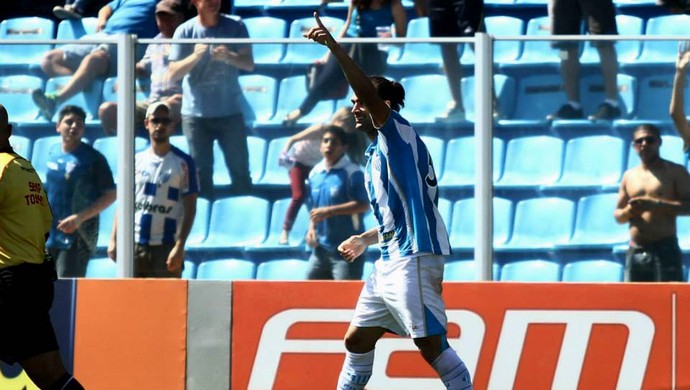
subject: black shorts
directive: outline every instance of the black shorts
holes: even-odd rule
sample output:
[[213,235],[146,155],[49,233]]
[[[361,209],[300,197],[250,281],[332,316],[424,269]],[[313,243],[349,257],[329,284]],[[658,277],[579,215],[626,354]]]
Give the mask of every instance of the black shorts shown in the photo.
[[53,284],[56,279],[54,264],[49,261],[42,264],[31,264],[27,263],[2,269],[1,272],[12,272],[13,285],[9,288],[3,288],[0,292],[0,354],[0,360],[8,364],[13,364],[43,353],[58,350],[58,345],[50,317],[49,312],[53,302],[54,292]]
[[485,31],[483,20],[484,14],[484,4],[483,0],[429,0],[429,15],[430,37],[471,37],[477,32],[481,32]]
[[167,258],[175,244],[165,244],[149,246],[150,245],[135,244],[134,253],[134,277],[139,278],[180,278],[185,264],[176,271],[172,272],[167,269]]
[[669,282],[673,281],[680,282],[684,281],[683,273],[682,254],[678,244],[678,239],[674,236],[661,240],[649,245],[643,246],[631,246],[626,253],[625,277],[625,281],[634,282]]
[[[618,31],[615,17],[616,13],[612,0],[553,0],[552,31],[553,35],[579,35],[582,33],[581,29],[583,18],[587,23],[587,30],[590,34],[597,35],[616,35]],[[554,47],[563,49],[576,46],[578,43],[561,41],[553,44]],[[595,41],[594,45],[600,45],[613,44],[610,41]]]

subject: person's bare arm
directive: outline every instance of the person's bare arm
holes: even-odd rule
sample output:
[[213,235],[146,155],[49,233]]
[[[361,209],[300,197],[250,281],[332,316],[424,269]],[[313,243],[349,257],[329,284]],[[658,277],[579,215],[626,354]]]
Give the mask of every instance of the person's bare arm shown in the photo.
[[291,136],[286,143],[283,149],[284,152],[286,152],[296,143],[304,140],[317,139],[321,137],[324,128],[324,124],[320,123],[316,123],[311,125],[298,133]]
[[632,218],[637,215],[632,213],[631,206],[629,203],[630,198],[626,190],[626,185],[628,172],[626,172],[622,179],[618,194],[618,198],[616,208],[614,211],[614,217],[619,224],[627,223]]
[[395,28],[396,37],[406,37],[407,17],[406,12],[400,0],[393,0],[391,6]]
[[373,228],[359,235],[353,235],[339,245],[337,249],[345,261],[352,262],[361,255],[362,255],[368,246],[378,243],[378,228]]
[[97,18],[96,31],[100,32],[104,29],[106,24],[108,20],[111,16],[113,12],[113,9],[107,4],[101,8],[98,12]]
[[227,64],[237,67],[239,69],[246,71],[253,71],[255,66],[251,46],[242,48],[237,51],[231,51],[224,45],[220,45],[214,49],[212,55],[214,59],[223,61]]
[[390,108],[382,98],[378,94],[374,86],[358,64],[351,59],[348,54],[337,42],[323,24],[318,16],[318,12],[314,12],[314,16],[317,23],[317,27],[311,28],[304,36],[309,39],[326,46],[338,61],[344,74],[358,99],[369,111],[376,126],[380,126],[387,120],[390,113]]
[[95,217],[103,210],[109,206],[115,201],[116,196],[116,192],[114,189],[106,192],[102,195],[93,203],[88,207],[61,220],[56,227],[57,229],[66,233],[70,234],[77,230],[83,222]]
[[194,44],[194,51],[186,57],[180,60],[170,62],[165,78],[171,82],[175,82],[180,80],[193,69],[196,64],[201,60],[208,49],[208,45],[204,44]]
[[674,172],[674,176],[677,199],[672,200],[666,199],[657,199],[657,207],[665,212],[677,215],[690,215],[690,175],[684,166],[677,165],[673,165]]
[[196,205],[198,196],[195,192],[194,194],[189,194],[183,197],[183,214],[177,240],[168,257],[166,264],[169,271],[174,271],[180,268],[184,261],[186,242],[193,225],[196,213]]
[[341,215],[349,215],[362,213],[368,210],[369,206],[368,202],[362,202],[354,200],[335,205],[311,209],[310,214],[310,218],[313,222],[317,223],[334,216]]
[[115,214],[113,221],[113,227],[112,225],[111,235],[109,243],[107,250],[107,256],[111,259],[115,261],[116,259],[117,225],[118,225],[117,220],[117,214]]
[[690,127],[684,109],[684,96],[686,72],[688,64],[690,61],[690,43],[685,43],[680,46],[678,58],[676,62],[676,70],[673,83],[673,87],[669,110],[671,117],[680,136],[684,142],[684,151],[690,150]]

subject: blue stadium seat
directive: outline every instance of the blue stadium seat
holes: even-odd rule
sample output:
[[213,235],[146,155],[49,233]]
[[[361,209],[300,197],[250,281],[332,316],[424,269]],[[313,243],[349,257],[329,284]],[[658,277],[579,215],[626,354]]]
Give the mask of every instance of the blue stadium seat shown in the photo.
[[[57,107],[54,115],[52,121],[57,122],[60,109],[67,105],[76,105],[83,108],[87,114],[86,123],[98,123],[98,108],[102,101],[102,91],[103,81],[97,78],[89,87],[66,100]],[[63,89],[66,83],[70,80],[72,76],[59,76],[48,79],[46,85],[45,92],[55,92]]]
[[538,251],[554,249],[557,245],[567,243],[571,238],[575,213],[575,204],[571,200],[555,197],[540,197],[519,201],[516,206],[511,238],[505,245],[496,246],[495,251]]
[[532,70],[536,64],[541,67],[549,65],[555,69],[560,62],[558,51],[551,47],[551,43],[548,39],[551,34],[551,22],[548,16],[531,18],[527,23],[525,35],[529,37],[544,37],[545,40],[524,41],[522,53],[517,61],[506,62],[500,64],[501,69],[508,70],[523,67],[527,67]]
[[11,135],[9,139],[10,144],[14,151],[14,152],[28,160],[32,159],[31,158],[32,148],[33,147],[32,142],[29,138],[23,136],[15,135]]
[[58,134],[54,136],[47,136],[36,139],[33,144],[31,156],[31,161],[37,173],[44,183],[46,180],[47,164],[50,150],[55,145],[61,144],[61,138]]
[[[4,20],[0,23],[0,40],[42,40],[53,39],[54,35],[55,24],[52,20],[39,17],[18,17]],[[5,67],[20,66],[20,68],[29,69],[31,65],[38,66],[44,53],[52,49],[52,44],[6,44],[0,46],[0,68]]]
[[[450,101],[451,97],[447,85],[447,80],[444,75],[434,74],[421,75],[411,76],[402,78],[400,81],[405,90],[405,107],[403,113],[404,117],[411,123],[415,124],[422,123],[434,123],[437,117],[444,115],[446,111],[446,107],[445,103]],[[428,94],[430,90],[434,92],[434,98],[430,99]]]
[[98,21],[97,17],[87,17],[79,19],[69,19],[61,21],[58,25],[57,30],[56,39],[63,40],[71,40],[78,39],[85,35],[96,33],[96,29]]
[[[284,64],[296,64],[307,65],[322,57],[326,54],[327,50],[324,46],[314,44],[304,39],[305,44],[293,43],[287,44],[285,55],[281,62]],[[316,25],[313,17],[310,16],[293,20],[289,27],[288,38],[303,38],[303,34]],[[324,26],[336,37],[344,23],[344,20],[332,17],[324,16],[320,18]]]
[[189,154],[189,148],[186,136],[179,134],[178,135],[174,135],[170,137],[170,143],[182,151],[188,154]]
[[[466,187],[473,186],[475,182],[475,142],[474,137],[460,137],[449,140],[447,144],[445,158],[443,164],[442,175],[439,181],[443,187]],[[496,181],[501,177],[503,165],[504,153],[504,142],[499,138],[493,138],[493,180]]]
[[112,229],[117,207],[117,201],[116,201],[99,213],[98,217],[99,219],[99,228],[98,235],[97,248],[104,250],[108,247],[112,233]]
[[438,137],[424,135],[419,137],[425,144],[432,158],[433,163],[436,171],[437,178],[442,176],[443,171],[443,163],[445,155],[445,141]]
[[[280,81],[275,114],[270,122],[277,125],[282,123],[285,116],[291,111],[297,108],[307,94],[306,76],[302,75],[300,76],[294,76],[285,78]],[[328,121],[334,111],[334,100],[322,100],[317,103],[310,113],[301,118],[297,123],[305,125],[320,122],[324,122]]]
[[[662,135],[662,144],[659,150],[660,156],[662,158],[681,165],[686,165],[687,157],[686,153],[683,152],[683,141],[679,136],[671,135]],[[627,163],[627,169],[634,168],[640,164],[640,160],[638,155],[632,147],[630,146]]]
[[[108,137],[97,138],[93,143],[93,147],[104,155],[111,169],[115,181],[117,184],[118,165],[119,141],[116,136],[112,136]],[[148,140],[142,137],[135,137],[135,153],[145,149],[148,145]]]
[[[476,247],[475,224],[476,199],[472,198],[458,200],[454,203],[452,215],[453,216],[449,231],[449,237],[452,249],[468,251]],[[495,197],[493,200],[493,241],[494,245],[501,245],[507,242],[510,236],[513,214],[513,206],[511,201],[506,199]]]
[[544,74],[542,69],[542,73],[535,72],[520,76],[515,78],[515,89],[514,106],[510,108],[500,107],[506,111],[502,111],[506,119],[499,119],[498,124],[504,128],[512,128],[516,127],[532,129],[546,129],[549,124],[546,120],[546,116],[556,111],[567,99],[562,87],[562,79],[560,75],[556,74]]
[[[103,82],[102,93],[102,102],[117,102],[117,77],[109,77]],[[137,78],[135,81],[135,97],[136,101],[147,101],[150,91],[150,78]]]
[[[669,101],[672,89],[674,74],[674,69],[672,65],[666,65],[662,67],[646,68],[646,71],[636,76],[637,89],[634,93],[634,108],[632,118],[628,120],[622,119],[616,120],[614,124],[617,127],[624,127],[633,128],[640,124],[649,123],[664,127],[671,125],[671,120],[668,113],[669,109]],[[690,106],[690,102],[686,101],[686,110]],[[686,99],[689,94],[686,89],[685,93]]]
[[[619,35],[623,36],[630,35],[643,35],[644,23],[643,19],[636,16],[619,14],[615,16]],[[617,58],[620,63],[631,63],[635,61],[640,54],[641,48],[641,41],[633,40],[622,40],[615,43]],[[580,62],[584,64],[596,64],[598,67],[600,62],[597,50],[589,41],[585,42],[583,51],[580,57]]]
[[196,207],[196,212],[193,225],[187,240],[187,247],[191,249],[206,239],[208,233],[208,229],[210,209],[211,206],[209,201],[204,198],[197,198]]
[[209,260],[200,263],[197,270],[196,279],[211,280],[223,280],[227,281],[240,280],[249,280],[253,279],[256,271],[256,267],[254,263],[250,261],[239,259],[221,259],[217,260]]
[[35,89],[43,88],[43,81],[40,77],[25,75],[12,75],[0,77],[0,100],[7,110],[9,115],[10,121],[17,123],[26,123],[45,122],[44,118],[39,118],[39,110],[32,100],[32,91]]
[[[485,17],[484,21],[487,33],[496,36],[519,36],[524,34],[525,24],[523,20],[513,16],[499,15]],[[522,41],[495,41],[493,49],[493,59],[495,63],[503,63],[516,61],[520,57],[522,50]],[[461,64],[473,64],[475,60],[474,52],[469,44],[464,44],[464,48],[462,52]]]
[[[391,56],[388,60],[389,66],[393,68],[399,67],[424,66],[440,67],[442,60],[440,47],[436,44],[426,43],[405,43],[403,49],[399,57],[395,58]],[[407,27],[407,38],[429,38],[429,22],[427,17],[420,17],[409,20]],[[462,50],[461,44],[458,49]]]
[[189,260],[185,260],[184,263],[184,268],[182,272],[181,277],[183,279],[194,279],[196,278],[197,268],[195,263]]
[[543,188],[553,188],[557,189],[608,186],[614,186],[618,184],[624,168],[624,156],[626,145],[622,138],[605,135],[593,135],[573,138],[568,141],[565,148],[565,156],[563,166],[563,172],[558,182],[544,186]]
[[616,245],[624,243],[629,240],[628,224],[619,224],[613,217],[613,212],[616,208],[618,193],[606,193],[604,194],[597,194],[583,197],[578,201],[577,212],[575,220],[574,232],[570,240],[558,246],[560,249],[571,248],[602,249],[611,249]]
[[447,230],[449,230],[452,218],[453,204],[449,199],[442,197],[441,196],[438,200],[437,208],[442,219],[443,220]]
[[525,136],[511,139],[507,145],[503,174],[496,184],[496,188],[518,188],[533,187],[556,182],[561,175],[563,158],[563,141],[559,138],[548,136]]
[[88,261],[85,276],[87,278],[101,278],[99,279],[117,278],[117,266],[115,262],[108,258],[93,258]]
[[260,263],[257,268],[256,279],[259,280],[306,280],[308,268],[308,263],[306,260],[294,259],[278,259],[276,260],[271,260]]
[[[677,41],[643,41],[640,55],[634,63],[626,64],[626,67],[634,67],[638,64],[666,64],[671,65],[675,63],[678,51],[678,45]],[[681,14],[679,15],[665,15],[648,18],[646,26],[645,36],[672,36],[676,35],[683,36],[687,36],[687,26],[690,22],[690,15]],[[680,36],[679,39],[684,39]]]
[[197,244],[197,248],[222,250],[223,249],[238,249],[263,242],[266,236],[269,214],[269,202],[264,199],[252,196],[238,196],[214,200],[212,205],[207,238],[202,243]]
[[[268,16],[252,17],[244,18],[243,21],[248,31],[250,39],[278,39],[285,38],[287,33],[287,23],[285,19]],[[276,43],[254,43],[252,46],[254,60],[256,64],[274,64],[280,62],[285,52],[285,45]]]
[[[478,281],[478,271],[476,263],[474,260],[461,260],[459,261],[450,261],[445,263],[444,270],[444,281]],[[492,267],[493,280],[500,280],[500,266],[495,262]]]
[[278,82],[275,78],[263,75],[256,74],[254,75],[241,75],[238,79],[244,95],[253,111],[255,124],[268,124],[273,117],[276,109],[277,89]]
[[679,245],[683,251],[688,251],[690,248],[690,216],[678,216],[676,220],[676,229],[678,237]]
[[[515,104],[516,80],[506,75],[498,74],[493,75],[493,85],[498,106],[499,115],[502,117],[512,115],[512,111]],[[476,122],[475,93],[475,76],[468,76],[461,79],[461,92],[467,121]]]
[[281,244],[277,244],[282,232],[284,219],[291,200],[289,197],[283,199],[279,199],[273,202],[271,210],[271,215],[268,235],[265,241],[259,244],[245,248],[248,252],[265,251],[272,251],[290,249],[303,248],[308,227],[309,219],[307,208],[303,205],[300,209],[296,218],[289,236],[287,245]]
[[265,169],[262,178],[255,184],[273,186],[289,186],[289,177],[287,169],[278,165],[278,157],[289,137],[273,138],[269,143],[266,155]]
[[623,282],[623,266],[619,263],[608,260],[599,259],[597,260],[582,260],[567,263],[563,268],[562,280],[565,282]]
[[[248,136],[247,141],[249,156],[249,162],[250,174],[253,182],[257,183],[263,174],[265,161],[266,142],[263,138],[254,136]],[[231,184],[232,182],[222,151],[217,141],[214,141],[213,150],[213,177],[214,185],[222,186]]]
[[546,260],[536,259],[534,260],[525,260],[508,263],[502,266],[500,277],[500,281],[538,282],[556,282],[560,281],[561,273],[561,268],[560,264]]

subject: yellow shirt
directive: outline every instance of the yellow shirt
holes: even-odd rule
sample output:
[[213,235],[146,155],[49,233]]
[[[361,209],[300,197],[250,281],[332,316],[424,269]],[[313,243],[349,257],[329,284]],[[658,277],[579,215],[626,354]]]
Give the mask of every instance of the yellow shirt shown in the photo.
[[46,233],[51,229],[52,215],[46,194],[40,179],[32,165],[25,159],[13,153],[0,152],[0,269],[24,263],[42,263],[44,258]]

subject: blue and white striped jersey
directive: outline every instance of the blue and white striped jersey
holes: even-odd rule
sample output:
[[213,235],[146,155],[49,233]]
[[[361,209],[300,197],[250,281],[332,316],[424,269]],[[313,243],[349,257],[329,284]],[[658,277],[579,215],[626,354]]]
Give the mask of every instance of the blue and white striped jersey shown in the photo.
[[193,159],[188,155],[172,145],[170,152],[163,157],[158,156],[149,148],[135,155],[135,242],[140,244],[153,245],[170,244],[175,242],[184,210],[182,199],[186,195],[199,192],[199,188],[197,171]]
[[438,185],[431,157],[425,145],[411,125],[395,111],[391,111],[389,118],[379,130],[377,137],[366,152],[368,159],[365,171],[365,183],[374,215],[378,221],[379,238],[382,260],[394,260],[425,253],[444,255],[451,253],[447,230],[437,207],[438,199]]

